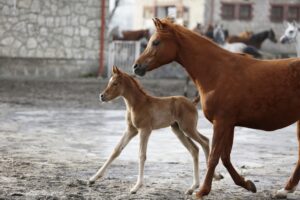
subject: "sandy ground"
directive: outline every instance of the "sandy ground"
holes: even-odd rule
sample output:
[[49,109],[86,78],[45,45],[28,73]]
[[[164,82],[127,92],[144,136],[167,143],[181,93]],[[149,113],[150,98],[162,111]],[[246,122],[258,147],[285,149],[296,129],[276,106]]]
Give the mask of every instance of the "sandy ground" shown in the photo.
[[[112,103],[102,104],[98,102],[98,93],[105,86],[106,80],[88,79],[76,80],[55,81],[41,80],[30,81],[26,80],[0,80],[0,199],[151,199],[192,199],[194,196],[185,196],[184,191],[192,184],[192,160],[190,156],[169,129],[154,131],[150,139],[145,171],[145,186],[135,194],[129,194],[130,188],[134,185],[137,178],[138,164],[138,138],[134,139],[108,170],[106,176],[90,187],[85,184],[88,178],[93,175],[104,162],[118,141],[125,127],[124,112],[124,105],[121,99],[117,100]],[[254,194],[248,192],[234,184],[227,171],[219,163],[218,170],[225,176],[223,180],[213,182],[213,189],[211,193],[206,199],[272,199],[276,190],[283,187],[295,165],[297,158],[296,126],[292,126],[273,132],[266,132],[236,127],[235,142],[232,154],[232,160],[238,171],[247,178],[255,182],[258,192]],[[147,89],[156,95],[173,95],[181,94],[184,81],[172,80],[163,80],[155,81],[147,80],[142,82]],[[198,111],[200,116],[198,127],[201,133],[211,138],[211,125],[203,116],[202,112]],[[202,151],[200,157],[200,169],[202,182],[206,169]],[[300,199],[300,190],[290,195],[288,199]],[[190,86],[190,94],[195,93]]]

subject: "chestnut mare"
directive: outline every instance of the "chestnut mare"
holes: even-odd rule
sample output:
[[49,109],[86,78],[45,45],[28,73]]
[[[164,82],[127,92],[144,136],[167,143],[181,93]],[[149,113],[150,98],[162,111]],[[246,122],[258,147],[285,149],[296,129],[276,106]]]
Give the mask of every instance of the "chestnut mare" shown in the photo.
[[[144,166],[146,158],[147,144],[152,130],[171,126],[172,130],[181,142],[192,155],[194,164],[194,180],[192,186],[185,192],[188,194],[192,194],[194,190],[199,187],[198,146],[191,140],[193,139],[201,145],[205,153],[206,161],[208,161],[209,147],[209,139],[197,132],[198,113],[195,105],[199,102],[199,98],[192,102],[184,97],[179,96],[165,97],[154,97],[147,94],[133,77],[123,72],[116,67],[113,67],[112,76],[105,90],[99,95],[100,101],[107,102],[121,96],[123,97],[126,104],[127,110],[126,118],[127,122],[127,130],[109,158],[94,176],[89,179],[89,184],[93,184],[98,179],[103,176],[107,168],[112,162],[121,152],[134,136],[135,137],[138,133],[140,137],[140,146],[139,155],[140,159],[139,168],[139,175],[136,185],[131,189],[131,193],[136,193],[143,184]],[[219,174],[214,177],[218,179],[224,178]]]
[[[256,188],[253,182],[249,180],[245,180],[235,169],[231,162],[230,156],[233,142],[235,126],[271,131],[282,128],[297,122],[298,127],[297,134],[300,143],[300,60],[296,58],[276,60],[258,60],[253,58],[230,52],[221,48],[214,43],[205,38],[198,35],[181,26],[170,23],[167,19],[160,20],[156,18],[154,21],[156,27],[156,31],[151,37],[145,50],[136,61],[133,67],[135,74],[142,76],[147,72],[173,61],[180,63],[186,70],[197,87],[201,97],[201,104],[206,118],[213,123],[213,132],[212,148],[210,154],[208,168],[204,182],[196,196],[200,198],[208,194],[211,190],[212,178],[216,167],[220,158],[236,184],[252,192],[256,192]],[[277,191],[277,196],[282,197],[295,190],[300,178],[300,162],[299,158],[296,167],[285,187],[281,190]],[[298,153],[300,157],[300,148]]]

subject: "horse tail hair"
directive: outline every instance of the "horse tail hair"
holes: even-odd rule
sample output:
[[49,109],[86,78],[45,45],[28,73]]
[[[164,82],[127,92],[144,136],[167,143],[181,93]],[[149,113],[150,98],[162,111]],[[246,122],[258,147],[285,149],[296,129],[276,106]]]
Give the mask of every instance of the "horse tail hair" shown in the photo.
[[245,53],[251,55],[255,58],[262,58],[262,56],[260,52],[259,52],[257,48],[250,46],[248,46],[243,49],[243,53]]
[[193,99],[192,103],[196,106],[200,101],[200,96],[199,95]]

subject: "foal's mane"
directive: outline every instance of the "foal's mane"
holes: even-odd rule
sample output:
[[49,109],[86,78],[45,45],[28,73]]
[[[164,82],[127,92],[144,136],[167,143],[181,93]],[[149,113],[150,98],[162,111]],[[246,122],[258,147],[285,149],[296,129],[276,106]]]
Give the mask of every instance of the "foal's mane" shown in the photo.
[[123,73],[124,76],[128,78],[141,93],[147,96],[151,96],[144,90],[146,89],[142,88],[141,84],[132,76],[125,73]]

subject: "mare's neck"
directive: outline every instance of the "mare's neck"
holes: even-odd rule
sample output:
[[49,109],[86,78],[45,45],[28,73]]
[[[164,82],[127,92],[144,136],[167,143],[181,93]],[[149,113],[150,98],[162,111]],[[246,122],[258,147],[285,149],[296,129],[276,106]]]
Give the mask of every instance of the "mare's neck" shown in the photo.
[[132,81],[128,81],[125,86],[122,97],[124,98],[126,105],[127,109],[136,107],[138,106],[146,100],[148,96]]
[[200,36],[191,35],[189,36],[183,36],[178,39],[179,51],[176,60],[179,63],[184,67],[202,94],[204,94],[214,89],[215,89],[218,79],[222,73],[226,70],[226,66],[229,66],[225,62],[230,62],[230,58],[233,54],[223,49],[215,44]]

